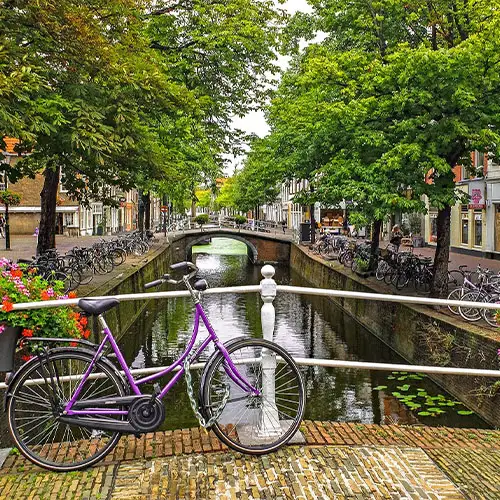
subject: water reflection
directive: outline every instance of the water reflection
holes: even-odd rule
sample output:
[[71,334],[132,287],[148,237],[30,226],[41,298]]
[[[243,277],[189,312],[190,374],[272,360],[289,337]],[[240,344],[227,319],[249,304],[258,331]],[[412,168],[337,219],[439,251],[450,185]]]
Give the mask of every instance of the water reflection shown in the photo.
[[[276,326],[274,340],[294,355],[304,357],[403,363],[404,361],[350,317],[326,299],[279,293],[275,301],[276,313]],[[352,369],[326,369],[319,367],[303,367],[308,399],[306,418],[324,420],[372,423],[415,423],[417,418],[395,399],[391,394],[401,382],[387,380],[388,373]],[[125,351],[127,360],[135,367],[166,366],[183,352],[192,332],[193,306],[189,299],[176,299],[171,301],[151,302],[146,311],[130,331],[121,340],[121,348]],[[223,342],[239,336],[262,337],[260,317],[261,300],[259,294],[224,294],[204,297],[204,306],[215,330]],[[233,286],[258,283],[261,279],[260,268],[249,263],[246,255],[220,255],[209,253],[193,253],[200,271],[199,277],[207,279],[211,286]],[[188,404],[184,382],[180,382],[167,397],[167,420],[164,429],[197,425]],[[475,416],[459,416],[452,410],[438,417],[420,419],[431,425],[485,427],[484,422]],[[278,267],[275,278],[279,284],[309,285],[286,268]],[[417,383],[431,395],[444,392],[427,378]],[[205,338],[206,330],[201,325],[198,342]],[[384,392],[372,388],[382,385],[389,386]],[[205,359],[212,350],[206,350]],[[215,242],[219,247],[224,243]]]

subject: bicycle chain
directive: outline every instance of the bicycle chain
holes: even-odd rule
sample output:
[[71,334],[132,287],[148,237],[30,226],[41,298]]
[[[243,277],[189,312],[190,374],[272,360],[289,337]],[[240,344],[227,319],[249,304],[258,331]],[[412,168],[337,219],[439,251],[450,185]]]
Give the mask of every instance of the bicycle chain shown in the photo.
[[201,426],[206,429],[212,427],[213,425],[220,416],[225,407],[230,395],[230,390],[228,385],[225,386],[225,393],[222,399],[219,409],[213,415],[210,419],[206,420],[202,415],[199,410],[198,403],[194,395],[192,384],[192,378],[190,372],[190,365],[188,359],[186,358],[183,365],[185,371],[185,375],[187,390],[187,392],[191,407]]

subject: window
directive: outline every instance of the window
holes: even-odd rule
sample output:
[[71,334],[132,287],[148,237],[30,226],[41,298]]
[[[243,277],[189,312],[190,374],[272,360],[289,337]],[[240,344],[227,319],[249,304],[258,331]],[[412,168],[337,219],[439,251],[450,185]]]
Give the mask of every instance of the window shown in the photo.
[[482,212],[475,212],[474,215],[474,245],[477,246],[482,246]]
[[461,231],[461,243],[465,245],[469,244],[468,243],[469,220],[467,216],[463,214],[462,216]]
[[437,213],[433,212],[432,212],[428,215],[430,215],[430,223],[431,235],[430,240],[433,241],[437,241]]
[[475,176],[478,177],[482,177],[484,174],[485,154],[483,152],[475,151],[474,156],[474,162]]
[[73,227],[75,226],[74,219],[75,221],[74,213],[64,213],[63,225],[67,227]]

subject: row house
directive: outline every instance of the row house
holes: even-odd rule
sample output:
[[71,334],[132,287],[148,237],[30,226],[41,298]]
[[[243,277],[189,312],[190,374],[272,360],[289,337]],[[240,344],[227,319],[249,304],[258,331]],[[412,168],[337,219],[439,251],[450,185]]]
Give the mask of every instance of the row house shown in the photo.
[[[464,167],[458,166],[454,169],[457,189],[468,195],[469,201],[465,203],[457,203],[451,210],[451,247],[454,251],[496,258],[500,258],[500,165],[494,162],[485,154],[476,151],[472,155],[472,160],[474,175],[470,176]],[[428,212],[424,219],[424,239],[431,245],[435,244],[437,237],[437,209],[428,205]]]
[[[71,236],[80,236],[96,234],[109,234],[121,231],[129,231],[137,228],[138,197],[136,189],[125,193],[115,187],[110,187],[110,196],[118,201],[119,207],[105,206],[102,202],[94,201],[87,205],[80,204],[77,200],[72,199],[62,183],[59,184],[56,206],[56,234]],[[23,178],[16,182],[9,182],[7,172],[0,172],[0,189],[8,189],[20,195],[21,201],[19,206],[9,208],[11,234],[33,234],[39,225],[41,212],[40,195],[43,185],[44,179],[42,174],[36,174],[34,178]],[[4,164],[12,166],[22,158],[14,149],[18,141],[11,138],[4,138],[6,145],[6,150],[2,151]],[[151,210],[152,216],[160,220],[158,199],[154,199],[155,206]],[[0,214],[6,210],[0,205]]]

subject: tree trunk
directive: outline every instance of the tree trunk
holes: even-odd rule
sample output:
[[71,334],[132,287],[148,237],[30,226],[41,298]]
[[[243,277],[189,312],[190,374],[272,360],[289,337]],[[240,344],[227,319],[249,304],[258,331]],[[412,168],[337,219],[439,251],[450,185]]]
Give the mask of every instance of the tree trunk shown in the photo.
[[148,192],[147,194],[143,194],[143,199],[145,210],[145,230],[147,231],[151,229],[151,202],[150,193]]
[[438,210],[437,219],[437,243],[434,261],[432,280],[430,290],[431,297],[441,297],[446,296],[448,285],[448,266],[450,246],[450,229],[451,207],[449,206]]
[[311,204],[309,208],[310,210],[311,231],[311,244],[314,244],[316,239],[315,230],[317,229],[315,228],[316,222],[314,212],[314,204]]
[[57,192],[59,183],[60,173],[60,167],[53,168],[47,167],[44,172],[44,184],[41,193],[41,211],[37,249],[37,255],[38,255],[56,246],[55,239],[56,213]]
[[144,199],[144,193],[141,189],[138,194],[139,195],[138,200],[138,227],[139,231],[143,236],[144,232],[144,216],[145,212]]
[[372,237],[371,241],[369,269],[374,270],[377,266],[379,243],[380,239],[380,235],[383,222],[382,220],[375,220],[373,224]]

